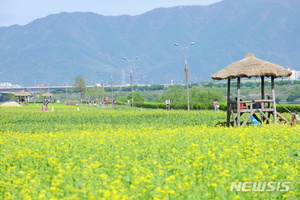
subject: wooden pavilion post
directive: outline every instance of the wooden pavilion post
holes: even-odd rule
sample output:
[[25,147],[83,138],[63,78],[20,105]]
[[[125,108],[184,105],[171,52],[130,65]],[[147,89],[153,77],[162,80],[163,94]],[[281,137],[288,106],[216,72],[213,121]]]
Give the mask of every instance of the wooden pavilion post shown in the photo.
[[261,98],[262,100],[266,98],[264,98],[265,96],[265,90],[264,85],[265,87],[265,81],[264,76],[261,76]]
[[231,108],[230,103],[230,89],[231,79],[229,76],[228,80],[227,91],[227,119],[226,124],[229,128],[230,124]]
[[274,76],[271,76],[271,90],[273,102],[273,106],[274,112],[273,110],[274,116],[274,123],[277,123],[277,113],[276,106],[275,91]]
[[[261,99],[264,100],[265,98],[265,81],[264,76],[261,76]],[[264,116],[261,116],[261,120],[263,124],[265,120]],[[261,106],[263,108],[264,108],[264,104],[262,101]]]
[[241,121],[240,117],[241,115],[240,108],[240,83],[241,79],[239,76],[237,79],[237,126],[240,126],[240,119]]

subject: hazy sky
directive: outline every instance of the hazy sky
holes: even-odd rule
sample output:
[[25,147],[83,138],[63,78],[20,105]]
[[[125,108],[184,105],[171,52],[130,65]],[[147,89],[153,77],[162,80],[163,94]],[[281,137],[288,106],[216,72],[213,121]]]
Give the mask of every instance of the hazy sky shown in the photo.
[[155,8],[165,7],[169,7],[181,5],[206,5],[214,3],[221,1],[222,0],[0,0],[0,26],[9,26],[15,24],[24,25],[38,18],[44,17],[50,14],[54,14],[62,12],[71,12],[80,11],[84,12],[88,11],[93,12],[104,15],[123,15],[121,14],[137,15],[151,10]]

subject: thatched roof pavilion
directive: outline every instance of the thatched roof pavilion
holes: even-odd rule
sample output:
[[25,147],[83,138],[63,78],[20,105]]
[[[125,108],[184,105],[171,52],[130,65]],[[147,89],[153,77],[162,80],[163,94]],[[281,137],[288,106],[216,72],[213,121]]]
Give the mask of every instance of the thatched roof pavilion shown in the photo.
[[231,79],[238,78],[265,77],[272,77],[276,78],[281,77],[285,77],[289,76],[293,73],[292,72],[278,65],[256,58],[252,53],[248,53],[245,58],[239,61],[233,63],[224,68],[211,76],[211,78],[217,80],[221,80],[231,78]]
[[16,94],[15,93],[15,97],[18,97],[19,104],[24,105],[28,103],[28,100],[29,96],[32,96],[30,93],[26,92],[23,90],[22,91]]
[[[274,78],[291,76],[289,75],[293,74],[288,70],[278,65],[256,58],[253,54],[248,53],[245,58],[239,61],[233,63],[212,75],[211,78],[215,80],[219,80],[228,79],[227,98],[227,125],[229,126],[230,122],[230,118],[232,115],[234,125],[241,126],[240,117],[243,113],[250,113],[246,120],[241,124],[243,125],[247,124],[251,117],[256,112],[261,113],[262,117],[262,124],[266,118],[268,123],[271,121],[270,116],[270,113],[272,113],[274,117],[274,122],[276,122],[278,115],[276,111],[276,105],[274,85]],[[261,100],[241,101],[240,98],[240,82],[241,78],[250,78],[252,77],[261,77]],[[264,77],[271,77],[271,86],[272,96],[269,100],[265,100]],[[236,101],[230,101],[230,85],[231,79],[234,79],[237,78],[237,94]],[[261,104],[261,109],[254,109],[252,105],[253,103],[257,103]],[[241,104],[250,103],[250,108],[239,108]],[[234,113],[237,113],[237,117],[234,117]],[[266,102],[268,105],[264,106]],[[269,114],[267,117],[265,113]],[[272,106],[269,105],[272,104]]]
[[26,92],[23,90],[22,91],[14,95],[17,97],[25,97],[32,96],[30,93]]
[[48,92],[45,93],[41,96],[46,97],[52,97],[54,95],[52,93]]
[[[41,96],[44,97],[44,101],[46,102],[46,100],[49,104],[51,101],[51,97],[54,95],[52,93],[48,92],[45,93]],[[49,96],[49,100],[48,98]]]

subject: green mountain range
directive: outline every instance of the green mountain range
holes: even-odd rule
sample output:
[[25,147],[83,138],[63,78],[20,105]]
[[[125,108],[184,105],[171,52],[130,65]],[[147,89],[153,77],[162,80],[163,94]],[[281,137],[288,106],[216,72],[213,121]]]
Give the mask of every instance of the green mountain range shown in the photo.
[[[163,84],[172,82],[176,84],[185,83],[184,67],[186,54],[188,50],[187,58],[190,82],[209,81],[212,74],[235,61],[243,59],[247,53],[252,53],[258,58],[269,61],[287,68],[300,70],[300,0],[224,0],[208,6],[183,6],[168,8],[159,8],[140,15],[105,16],[89,12],[63,13],[55,14],[35,20],[24,26],[15,25],[7,27],[0,27],[0,82],[9,82],[25,86],[46,85],[72,85],[76,75],[84,75],[88,84],[101,83],[101,79],[107,85],[112,75],[115,84],[129,84],[130,71],[133,71],[134,83],[139,84]],[[196,42],[191,47],[191,42]]]

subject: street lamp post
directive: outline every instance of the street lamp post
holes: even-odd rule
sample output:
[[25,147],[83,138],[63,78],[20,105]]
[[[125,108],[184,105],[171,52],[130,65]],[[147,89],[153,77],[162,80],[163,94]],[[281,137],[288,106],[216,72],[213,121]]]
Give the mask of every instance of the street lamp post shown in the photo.
[[[189,70],[188,65],[187,58],[189,51],[190,47],[196,43],[192,42],[191,42],[189,46],[185,46],[180,48],[183,50],[185,59],[184,69],[185,75],[186,84],[187,98],[187,109],[190,110],[190,105],[189,88]],[[181,47],[180,46],[178,43],[175,43],[175,46]]]
[[111,102],[113,106],[113,80],[112,75],[110,80],[111,88]]
[[68,81],[64,81],[64,82],[66,86],[66,101],[68,104]]
[[132,108],[134,105],[133,106],[134,103],[134,96],[133,83],[133,76],[132,71],[131,69],[130,78],[131,89],[132,103]]
[[69,100],[68,95],[68,85],[67,83],[66,92],[66,99],[68,103],[68,98]]
[[102,101],[104,104],[104,83],[103,79],[101,83],[102,87]]
[[122,58],[125,60],[127,60],[129,65],[131,69],[130,78],[131,92],[132,99],[131,100],[131,104],[133,108],[134,106],[134,97],[133,82],[133,74],[132,65],[131,63],[135,61],[135,60],[139,58],[137,56],[135,59],[131,60],[129,60],[125,57]]
[[[111,68],[111,76],[110,80],[111,88],[111,101],[113,105],[113,82],[114,84],[112,75],[113,71],[113,68]],[[118,66],[115,65],[114,67],[116,68]],[[108,66],[105,67],[108,68]]]
[[[104,82],[102,78],[101,83],[102,84],[100,84],[102,88],[102,100],[101,98],[101,94],[99,89],[99,95],[100,102],[98,103],[103,102],[104,102]],[[98,80],[99,79],[101,78],[100,72],[98,71],[96,71],[98,77],[96,77],[97,82]],[[98,87],[99,86],[96,82],[95,80],[95,87]],[[96,94],[97,94],[98,89],[97,91],[96,89]],[[95,96],[99,97],[98,96],[98,95]]]

